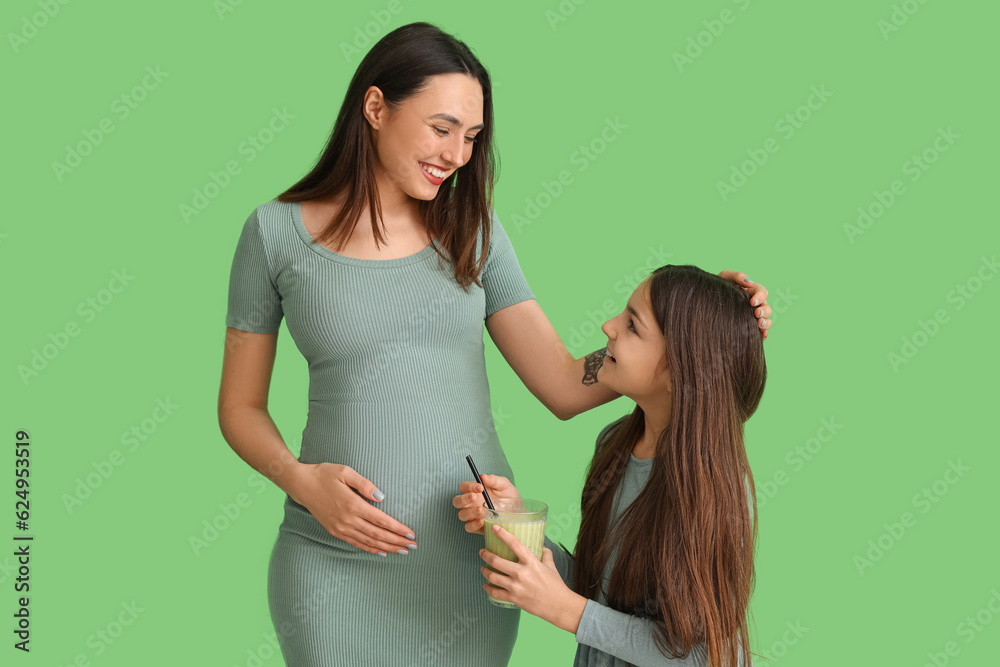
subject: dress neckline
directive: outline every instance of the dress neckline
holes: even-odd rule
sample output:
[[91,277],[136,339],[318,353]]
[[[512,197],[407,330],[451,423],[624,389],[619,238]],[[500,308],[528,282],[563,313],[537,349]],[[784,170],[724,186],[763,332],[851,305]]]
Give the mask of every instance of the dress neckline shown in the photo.
[[435,245],[439,239],[434,239],[430,244],[416,253],[404,257],[387,259],[366,259],[350,257],[340,254],[318,243],[314,243],[314,238],[306,228],[301,215],[301,202],[292,202],[290,208],[292,222],[298,235],[305,245],[314,252],[324,258],[346,265],[374,268],[392,268],[418,262],[436,253]]

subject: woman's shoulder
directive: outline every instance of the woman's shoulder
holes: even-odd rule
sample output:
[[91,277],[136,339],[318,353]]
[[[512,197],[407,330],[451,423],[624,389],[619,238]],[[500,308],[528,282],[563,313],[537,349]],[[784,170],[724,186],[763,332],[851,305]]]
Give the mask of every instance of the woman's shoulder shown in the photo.
[[259,234],[261,241],[270,253],[276,253],[283,248],[296,248],[295,241],[299,233],[295,224],[297,202],[284,202],[275,198],[257,205],[249,214],[244,225],[256,228],[254,232]]
[[298,202],[288,202],[280,201],[275,198],[260,204],[254,210],[252,215],[256,217],[262,232],[271,232],[283,228],[287,228],[294,214],[293,207],[297,206]]

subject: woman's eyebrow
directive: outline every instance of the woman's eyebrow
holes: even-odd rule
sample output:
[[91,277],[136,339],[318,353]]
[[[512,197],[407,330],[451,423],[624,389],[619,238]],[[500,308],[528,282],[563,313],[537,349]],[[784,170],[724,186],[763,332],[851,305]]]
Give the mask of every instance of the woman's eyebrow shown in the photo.
[[[452,124],[457,126],[461,126],[461,122],[455,117],[445,113],[439,113],[431,116],[432,119],[441,119]],[[479,125],[469,128],[471,130],[483,129],[485,124],[479,124]]]

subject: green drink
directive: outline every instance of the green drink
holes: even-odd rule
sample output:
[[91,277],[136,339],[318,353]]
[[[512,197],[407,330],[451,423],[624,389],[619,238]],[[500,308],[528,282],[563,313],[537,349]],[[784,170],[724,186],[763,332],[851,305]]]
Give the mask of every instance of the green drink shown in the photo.
[[[484,504],[484,524],[485,546],[487,550],[507,560],[518,562],[517,555],[491,530],[494,524],[499,525],[513,535],[540,560],[544,547],[544,532],[547,514],[547,505],[541,501],[516,498],[493,500],[496,515]],[[505,608],[518,609],[517,605],[496,599],[489,595],[490,603]]]

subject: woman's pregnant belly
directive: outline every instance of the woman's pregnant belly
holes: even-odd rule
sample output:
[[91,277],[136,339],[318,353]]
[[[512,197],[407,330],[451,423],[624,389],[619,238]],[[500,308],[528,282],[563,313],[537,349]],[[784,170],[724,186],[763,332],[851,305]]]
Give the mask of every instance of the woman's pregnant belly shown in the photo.
[[[467,535],[452,503],[460,482],[473,478],[464,457],[471,454],[481,473],[503,475],[513,480],[512,472],[498,440],[489,407],[467,400],[459,405],[430,400],[407,404],[389,403],[333,403],[310,400],[309,418],[303,434],[299,460],[304,463],[330,462],[349,466],[374,484],[386,497],[380,502],[364,501],[414,530],[421,551],[429,538],[436,543],[464,542]],[[305,509],[289,498],[285,510],[299,513],[294,522],[301,529],[311,528],[309,537],[369,555],[329,534]]]

